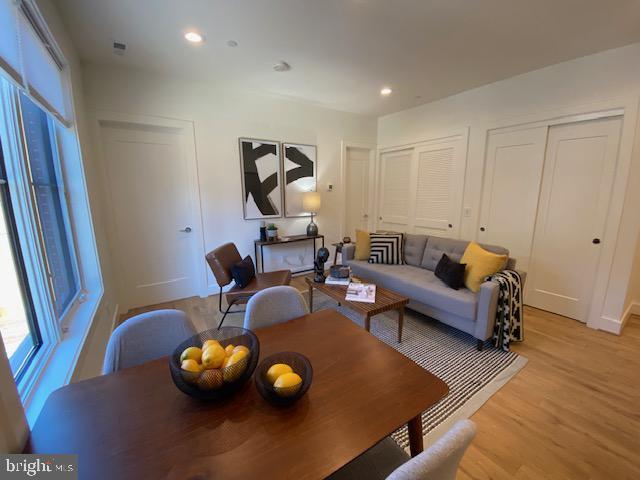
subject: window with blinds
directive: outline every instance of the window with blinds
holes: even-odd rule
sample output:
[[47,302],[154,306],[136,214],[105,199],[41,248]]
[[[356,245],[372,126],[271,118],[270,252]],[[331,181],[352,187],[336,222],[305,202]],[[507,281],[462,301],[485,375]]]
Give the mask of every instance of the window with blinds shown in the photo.
[[60,318],[80,290],[77,278],[74,253],[72,247],[67,207],[52,123],[46,113],[25,95],[21,93],[20,102],[23,127],[27,150],[27,159],[33,196],[35,201],[41,239],[44,248],[46,268],[57,314]]
[[44,21],[35,7],[28,1],[0,0],[0,66],[5,73],[20,85],[52,114],[67,125],[71,122],[70,99],[65,60],[55,41],[49,33]]

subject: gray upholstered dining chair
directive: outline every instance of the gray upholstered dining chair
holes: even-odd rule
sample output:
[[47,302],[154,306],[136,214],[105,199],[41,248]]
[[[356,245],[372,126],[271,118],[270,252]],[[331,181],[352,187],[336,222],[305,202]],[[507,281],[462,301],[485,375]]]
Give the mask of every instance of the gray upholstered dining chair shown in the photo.
[[431,446],[412,459],[388,436],[384,440],[330,476],[329,480],[363,479],[412,480],[455,480],[456,475],[459,464],[467,448],[475,436],[476,430],[475,424],[469,420],[461,420]]
[[197,333],[192,323],[184,312],[177,310],[157,310],[138,315],[128,319],[116,328],[109,339],[103,365],[103,374],[111,373],[121,369],[138,365],[173,353],[178,344]]
[[304,299],[300,293],[296,288],[289,286],[276,286],[261,291],[252,296],[247,305],[244,321],[244,328],[251,330],[287,321],[309,313],[308,307]]

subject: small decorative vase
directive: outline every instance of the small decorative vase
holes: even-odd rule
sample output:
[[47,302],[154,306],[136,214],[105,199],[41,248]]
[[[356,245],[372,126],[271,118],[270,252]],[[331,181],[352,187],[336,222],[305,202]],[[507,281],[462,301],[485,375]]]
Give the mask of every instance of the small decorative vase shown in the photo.
[[269,241],[273,241],[277,239],[277,230],[267,230],[267,238]]

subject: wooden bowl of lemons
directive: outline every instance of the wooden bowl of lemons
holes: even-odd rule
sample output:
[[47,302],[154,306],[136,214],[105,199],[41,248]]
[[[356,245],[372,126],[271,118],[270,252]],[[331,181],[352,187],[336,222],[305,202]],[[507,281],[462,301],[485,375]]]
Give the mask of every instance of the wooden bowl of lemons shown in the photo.
[[217,400],[230,395],[239,389],[252,375],[256,367],[259,356],[259,340],[252,331],[237,327],[222,327],[201,332],[179,344],[170,358],[170,369],[172,378],[176,386],[187,395],[204,400]]
[[313,376],[313,369],[308,358],[298,352],[282,352],[267,357],[261,362],[256,371],[255,380],[256,388],[263,398],[274,405],[284,406],[293,404],[305,394],[311,385]]

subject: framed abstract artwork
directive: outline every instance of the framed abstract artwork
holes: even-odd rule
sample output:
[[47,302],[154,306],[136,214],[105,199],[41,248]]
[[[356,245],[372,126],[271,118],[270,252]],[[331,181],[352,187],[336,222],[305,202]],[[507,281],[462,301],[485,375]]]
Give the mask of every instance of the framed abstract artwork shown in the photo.
[[302,193],[312,191],[316,191],[317,183],[317,146],[311,145],[288,143],[283,143],[283,157],[284,195],[285,217],[299,217],[308,216],[308,212],[304,212],[302,208]]
[[253,139],[247,138],[239,138],[239,146],[241,170],[244,220],[277,218],[282,216],[282,191],[280,149],[280,143],[275,141]]

